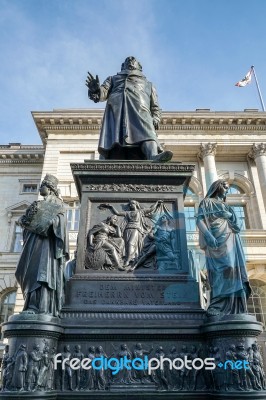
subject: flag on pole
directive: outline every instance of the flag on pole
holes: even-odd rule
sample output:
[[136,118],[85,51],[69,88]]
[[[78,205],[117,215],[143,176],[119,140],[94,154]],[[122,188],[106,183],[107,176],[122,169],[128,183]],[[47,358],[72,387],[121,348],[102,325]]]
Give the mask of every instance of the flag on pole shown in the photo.
[[242,87],[246,86],[246,85],[251,83],[252,67],[248,72],[243,79],[236,83],[235,86]]

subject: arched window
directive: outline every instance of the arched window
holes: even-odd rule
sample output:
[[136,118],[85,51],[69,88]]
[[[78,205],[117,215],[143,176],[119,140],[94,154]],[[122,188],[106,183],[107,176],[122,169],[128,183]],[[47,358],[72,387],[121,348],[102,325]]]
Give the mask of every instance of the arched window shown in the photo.
[[189,187],[186,191],[186,195],[189,195],[187,196],[191,195],[195,195],[194,191],[190,188]]
[[14,312],[14,310],[16,298],[16,291],[14,290],[4,295],[1,300],[1,323],[3,323],[7,321],[10,315],[11,316]]
[[265,282],[260,281],[256,280],[252,280],[250,283],[252,291],[248,301],[248,310],[249,314],[256,316],[257,320],[261,322],[264,326],[264,330],[265,329],[266,323],[266,286]]
[[240,187],[234,184],[231,184],[229,187],[228,194],[243,194],[244,192]]
[[237,217],[241,230],[245,230],[250,228],[247,207],[249,200],[249,196],[245,194],[244,190],[236,183],[235,182],[230,184],[229,185],[229,189],[227,195],[227,201],[229,205],[233,208]]

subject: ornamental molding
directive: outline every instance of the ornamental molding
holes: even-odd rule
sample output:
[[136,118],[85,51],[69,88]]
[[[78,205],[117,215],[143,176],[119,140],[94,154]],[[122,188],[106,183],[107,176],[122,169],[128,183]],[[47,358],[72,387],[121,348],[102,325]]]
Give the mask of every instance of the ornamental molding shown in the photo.
[[[106,312],[100,311],[96,313],[88,311],[89,312],[80,312],[80,310],[74,310],[69,312],[63,310],[61,313],[61,318],[73,318],[73,313],[75,318],[88,318],[91,320],[98,320],[107,319],[116,320],[125,319],[140,320],[138,319],[145,320],[149,319],[156,320],[189,320],[193,319],[198,320],[203,320],[205,314],[201,313],[189,313],[189,315],[181,313],[173,313],[173,310],[171,309],[164,308],[163,313],[158,313],[158,311],[155,313],[144,311],[136,313],[128,312],[112,312],[112,308],[111,310],[106,309]],[[172,314],[166,314],[167,312]]]
[[15,145],[14,144],[11,144],[7,145],[0,145],[0,150],[14,150],[14,149],[23,151],[24,150],[44,150],[44,149],[43,145],[23,145],[19,144]]
[[[188,125],[190,124],[182,125],[173,125],[168,124],[166,125],[159,125],[158,132],[163,131],[188,131],[186,130],[193,131],[246,131],[250,132],[257,131],[266,131],[266,125],[221,125],[217,124],[207,125]],[[39,125],[40,130],[45,132],[46,131],[99,131],[101,127],[101,124],[93,125],[86,124],[82,125],[78,125],[74,124],[72,125]]]
[[[240,236],[241,236],[242,243],[247,246],[258,247],[265,246],[266,244],[266,238],[264,233],[263,236],[264,237],[254,235],[251,231],[249,234],[249,231],[248,230],[244,232],[241,232]],[[199,241],[199,236],[198,232],[194,232],[190,233],[187,233],[187,241],[191,243],[191,242],[195,242],[198,243]],[[248,236],[247,236],[248,234],[250,235]]]
[[19,159],[5,158],[1,158],[1,155],[0,157],[0,164],[42,164],[43,162],[43,158],[33,159],[34,158],[24,159]]
[[165,282],[172,282],[175,284],[179,282],[193,282],[193,278],[189,279],[187,275],[181,271],[178,271],[181,273],[177,273],[170,275],[165,275],[154,273],[147,273],[139,275],[132,275],[125,272],[118,275],[110,273],[108,275],[95,272],[88,273],[82,266],[82,271],[77,269],[76,273],[70,278],[74,281],[87,281],[91,282],[96,281],[127,281],[125,282],[131,281],[138,282],[143,281],[147,283],[147,280],[160,283]]
[[78,171],[91,171],[122,172],[120,171],[127,172],[194,172],[195,164],[161,163],[144,162],[142,163],[119,163],[111,162],[107,163],[103,161],[96,162],[92,163],[71,163],[70,165],[73,172]]
[[248,155],[250,158],[255,159],[259,156],[263,156],[266,155],[266,143],[257,143],[259,144],[254,143],[251,150]]
[[200,148],[199,157],[203,159],[205,157],[209,155],[215,156],[216,155],[217,143],[212,143],[210,142],[205,144],[201,143]]
[[114,192],[156,192],[154,193],[161,192],[173,192],[178,190],[178,186],[164,185],[146,185],[142,184],[138,185],[132,184],[90,184],[85,187],[91,191],[95,191],[99,192],[101,191]]

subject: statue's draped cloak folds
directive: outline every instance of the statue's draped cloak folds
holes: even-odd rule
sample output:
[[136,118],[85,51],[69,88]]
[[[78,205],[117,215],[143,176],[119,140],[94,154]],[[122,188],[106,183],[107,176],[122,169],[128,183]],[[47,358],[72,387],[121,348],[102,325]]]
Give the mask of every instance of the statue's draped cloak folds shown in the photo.
[[[247,313],[246,297],[250,295],[250,288],[247,273],[244,253],[239,234],[240,229],[233,208],[224,202],[215,198],[209,197],[213,193],[208,193],[199,205],[198,218],[203,220],[209,232],[214,236],[218,243],[218,248],[213,248],[207,245],[203,232],[199,231],[199,242],[201,249],[205,250],[206,260],[206,265],[209,281],[211,288],[211,300],[210,307],[215,308],[224,314]],[[229,219],[225,219],[220,216],[223,210],[232,214]]]
[[[64,279],[63,274],[65,258],[68,258],[68,241],[66,229],[66,222],[65,213],[60,212],[53,220],[48,233],[48,237],[42,236],[24,228],[23,237],[24,245],[17,267],[15,275],[17,280],[21,287],[24,297],[25,302],[24,309],[32,309],[40,313],[50,314],[57,316],[62,306],[64,298]],[[62,201],[54,196],[48,196],[48,198],[41,201],[50,201],[59,204],[63,204]]]
[[108,152],[116,145],[123,147],[135,145],[148,140],[154,140],[158,145],[159,151],[162,151],[153,124],[153,120],[159,122],[161,113],[158,102],[156,90],[150,81],[138,70],[130,71],[125,70],[118,73],[117,75],[108,77],[103,83],[100,88],[100,101],[107,101],[99,141],[99,153],[108,159]]

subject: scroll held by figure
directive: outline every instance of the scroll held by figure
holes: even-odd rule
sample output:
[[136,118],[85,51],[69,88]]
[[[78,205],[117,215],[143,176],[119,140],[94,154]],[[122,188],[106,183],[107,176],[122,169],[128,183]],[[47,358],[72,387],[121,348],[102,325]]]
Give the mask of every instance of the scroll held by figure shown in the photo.
[[41,184],[40,191],[43,200],[33,202],[26,211],[25,215],[21,217],[19,223],[24,228],[23,235],[23,249],[16,270],[16,278],[21,287],[25,301],[23,310],[29,313],[44,314],[48,314],[52,316],[58,316],[64,299],[64,270],[65,260],[68,259],[68,237],[66,227],[66,214],[63,202],[60,198],[57,187],[58,181],[54,175],[47,174]]
[[211,291],[210,305],[207,311],[207,316],[221,316],[231,314],[240,314],[247,313],[247,301],[251,291],[248,278],[244,253],[239,234],[240,228],[234,210],[226,202],[226,195],[229,188],[228,184],[220,178],[211,185],[205,197],[200,204],[197,219],[197,225],[199,229],[199,242],[201,249],[205,250],[206,260],[206,264]]
[[89,72],[86,82],[89,97],[94,103],[107,100],[100,136],[98,150],[103,159],[137,160],[142,159],[151,160],[155,162],[166,162],[171,160],[173,153],[168,150],[164,150],[158,140],[155,130],[158,129],[161,114],[156,91],[152,83],[148,81],[142,72],[142,65],[132,56],[126,58],[121,67],[121,71],[113,76],[109,76],[101,85],[97,74],[95,79]]
[[157,201],[149,207],[144,207],[136,200],[130,199],[128,203],[119,210],[111,204],[100,204],[99,209],[103,211],[108,210],[113,214],[101,222],[95,225],[88,231],[87,240],[87,247],[85,261],[85,268],[99,270],[115,270],[131,272],[138,268],[144,267],[152,269],[165,270],[170,269],[177,271],[180,267],[178,246],[177,245],[177,232],[171,224],[174,220],[171,214],[161,200]]

